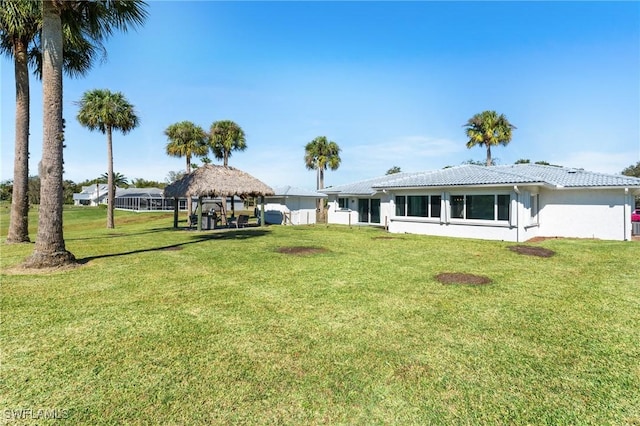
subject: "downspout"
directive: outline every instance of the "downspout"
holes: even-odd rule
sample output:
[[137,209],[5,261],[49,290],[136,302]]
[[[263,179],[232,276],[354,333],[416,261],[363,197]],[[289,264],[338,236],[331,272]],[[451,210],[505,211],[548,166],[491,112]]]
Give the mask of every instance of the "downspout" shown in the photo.
[[514,185],[513,188],[514,192],[517,194],[516,205],[515,220],[516,218],[516,241],[520,243],[520,205],[521,201],[520,198],[520,191],[517,185]]
[[623,240],[628,242],[627,235],[628,218],[630,218],[630,212],[627,211],[627,202],[629,199],[629,188],[625,187],[624,191],[623,210]]

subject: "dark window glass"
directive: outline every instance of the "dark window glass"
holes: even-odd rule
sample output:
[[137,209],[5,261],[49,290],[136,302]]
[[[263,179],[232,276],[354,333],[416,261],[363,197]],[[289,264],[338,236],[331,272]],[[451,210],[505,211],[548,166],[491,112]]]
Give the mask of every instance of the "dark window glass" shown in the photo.
[[428,196],[407,196],[407,216],[413,216],[428,217]]
[[498,215],[497,220],[509,220],[509,216],[510,196],[508,195],[498,195],[497,198],[498,198],[497,202],[498,206]]
[[395,198],[396,212],[396,216],[405,216],[406,214],[405,196],[396,196]]
[[368,223],[369,221],[369,199],[358,199],[358,206],[359,222]]
[[430,208],[431,213],[430,217],[434,218],[438,218],[441,217],[441,196],[431,196],[430,199]]
[[338,207],[341,209],[348,209],[349,203],[349,202],[348,198],[338,198]]
[[451,198],[451,218],[464,218],[464,195],[452,195]]
[[370,223],[380,223],[380,214],[381,208],[380,210],[381,200],[379,199],[371,199],[370,202]]
[[495,199],[494,195],[468,195],[466,198],[466,219],[473,219],[494,220],[494,205]]

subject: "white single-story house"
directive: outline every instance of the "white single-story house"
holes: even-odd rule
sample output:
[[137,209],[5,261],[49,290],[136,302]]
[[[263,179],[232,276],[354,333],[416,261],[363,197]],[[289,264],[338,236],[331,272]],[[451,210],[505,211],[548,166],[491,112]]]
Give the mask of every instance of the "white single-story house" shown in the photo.
[[640,195],[640,178],[590,172],[578,169],[530,164],[491,166],[464,165],[432,171],[395,174],[320,190],[329,196],[328,222],[338,224],[370,224],[384,226],[392,233],[408,233],[522,242],[537,237],[591,238],[609,240],[631,240],[631,215],[634,205],[634,197]]
[[94,184],[87,186],[82,186],[80,193],[74,193],[73,196],[74,205],[79,206],[97,206],[106,203],[108,192],[108,184]]
[[284,186],[282,187],[272,187],[274,191],[274,195],[270,196],[265,196],[265,222],[270,223],[272,217],[275,219],[271,222],[278,223],[298,225],[305,224],[316,224],[317,203],[318,199],[327,199],[326,194],[290,186]]

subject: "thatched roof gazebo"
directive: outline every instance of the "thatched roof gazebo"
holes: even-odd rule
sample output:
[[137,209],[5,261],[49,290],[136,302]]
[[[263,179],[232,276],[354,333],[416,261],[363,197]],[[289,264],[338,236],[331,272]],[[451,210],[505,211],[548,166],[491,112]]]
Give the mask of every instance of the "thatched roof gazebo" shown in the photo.
[[[174,213],[174,227],[177,228],[178,218],[177,199],[181,197],[198,197],[198,229],[201,229],[202,197],[228,197],[237,196],[244,198],[251,196],[261,196],[264,204],[264,195],[274,195],[273,189],[261,181],[245,172],[234,167],[206,164],[167,186],[164,190],[165,197],[172,197],[176,199]],[[260,224],[264,223],[263,217]]]

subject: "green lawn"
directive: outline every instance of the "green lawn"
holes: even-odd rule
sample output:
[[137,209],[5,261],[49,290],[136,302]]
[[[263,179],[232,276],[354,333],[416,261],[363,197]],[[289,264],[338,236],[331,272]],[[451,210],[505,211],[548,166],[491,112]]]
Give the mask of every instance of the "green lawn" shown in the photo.
[[[640,425],[640,243],[581,240],[550,240],[536,244],[557,252],[550,258],[519,255],[507,249],[511,243],[389,234],[379,229],[335,226],[249,228],[240,230],[202,232],[171,229],[172,214],[116,212],[116,230],[106,230],[105,209],[69,208],[64,212],[66,246],[82,263],[81,267],[44,274],[27,273],[14,267],[33,251],[33,244],[5,245],[9,209],[3,204],[0,211],[1,255],[1,317],[0,414],[4,422],[31,424],[179,424],[280,423],[287,424]],[[441,285],[433,278],[440,272],[463,272],[487,276],[494,281],[486,286]],[[279,253],[277,249],[297,246],[327,250],[303,256]],[[64,419],[42,421],[46,413],[46,409]],[[38,220],[34,211],[31,229],[33,241]]]

